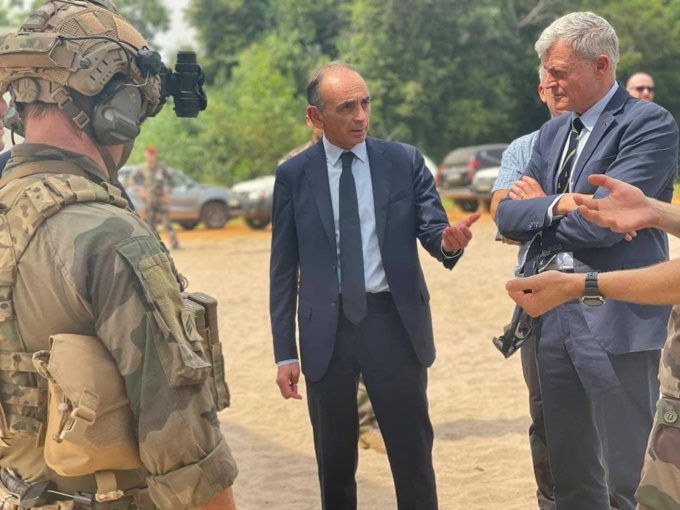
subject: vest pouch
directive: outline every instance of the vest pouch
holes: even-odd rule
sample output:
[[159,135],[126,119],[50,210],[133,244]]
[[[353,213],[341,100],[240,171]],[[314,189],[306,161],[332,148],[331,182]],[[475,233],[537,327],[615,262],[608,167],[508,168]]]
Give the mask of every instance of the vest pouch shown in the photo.
[[142,467],[136,438],[132,428],[132,414],[125,391],[123,379],[114,360],[98,337],[70,334],[59,334],[51,337],[51,351],[38,351],[33,356],[33,361],[40,374],[48,379],[48,417],[44,450],[45,463],[58,474],[64,476],[81,476],[104,470],[124,470]]

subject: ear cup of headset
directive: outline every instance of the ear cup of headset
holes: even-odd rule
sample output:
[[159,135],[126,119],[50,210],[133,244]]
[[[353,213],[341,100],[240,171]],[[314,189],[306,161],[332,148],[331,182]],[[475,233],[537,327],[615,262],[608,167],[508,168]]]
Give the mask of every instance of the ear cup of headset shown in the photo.
[[16,133],[20,136],[24,137],[24,127],[23,122],[19,113],[17,109],[13,104],[8,109],[4,117],[3,122],[4,127],[15,133]]
[[97,141],[105,145],[116,145],[123,144],[137,137],[139,133],[142,113],[142,95],[138,88],[123,81],[116,81],[109,89],[105,91],[94,105],[91,124],[94,135]]

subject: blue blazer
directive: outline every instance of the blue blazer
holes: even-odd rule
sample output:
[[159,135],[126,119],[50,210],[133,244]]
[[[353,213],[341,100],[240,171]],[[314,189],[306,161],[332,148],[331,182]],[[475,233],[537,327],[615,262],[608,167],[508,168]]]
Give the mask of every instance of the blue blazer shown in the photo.
[[[336,238],[325,151],[322,140],[305,151],[283,163],[277,168],[274,192],[270,276],[270,312],[276,362],[299,357],[305,377],[317,382],[326,372],[333,352],[338,322],[340,289],[338,279]],[[416,354],[423,365],[431,366],[435,356],[428,291],[420,265],[416,240],[433,256],[451,270],[460,258],[444,259],[441,250],[441,238],[448,221],[430,172],[426,169],[422,155],[412,146],[369,138],[366,142],[372,182],[377,231],[383,265],[392,296]],[[300,356],[296,345],[295,326],[296,303],[299,332]]]
[[[530,162],[524,173],[538,181],[548,196],[529,200],[502,200],[497,210],[497,222],[501,235],[526,242],[541,233],[540,251],[544,256],[562,252],[573,252],[575,272],[620,270],[648,266],[668,259],[668,244],[666,234],[656,229],[642,229],[631,242],[624,241],[624,235],[588,222],[576,210],[549,225],[547,211],[557,196],[555,192],[557,170],[570,127],[571,115],[563,115],[546,123],[539,132]],[[608,190],[591,185],[587,179],[590,174],[605,174],[638,187],[648,196],[667,202],[672,198],[674,181],[678,170],[678,128],[672,116],[657,104],[632,98],[621,85],[603,111],[573,169],[573,192],[593,195],[599,199],[609,194]],[[670,307],[637,305],[608,299],[602,307],[581,306],[591,331],[606,351],[615,354],[660,349],[664,343]],[[525,265],[525,275],[536,273],[539,256]]]

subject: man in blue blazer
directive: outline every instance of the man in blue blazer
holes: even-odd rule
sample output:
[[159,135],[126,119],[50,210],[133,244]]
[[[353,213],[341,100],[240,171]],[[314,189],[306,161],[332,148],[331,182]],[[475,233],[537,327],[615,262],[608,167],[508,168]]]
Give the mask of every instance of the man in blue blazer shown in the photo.
[[521,181],[514,184],[508,196],[497,209],[497,223],[503,236],[524,241],[534,239],[525,268],[525,276],[548,269],[588,274],[592,295],[580,300],[572,300],[543,315],[537,357],[557,509],[598,510],[609,508],[608,488],[616,498],[619,509],[634,510],[634,495],[639,479],[658,394],[657,373],[661,349],[665,339],[670,307],[635,305],[611,300],[604,302],[597,297],[597,272],[647,266],[668,259],[667,235],[656,229],[642,229],[635,238],[587,222],[575,208],[574,193],[600,198],[609,192],[588,182],[588,175],[604,174],[635,185],[648,196],[667,202],[671,200],[678,156],[678,127],[669,113],[656,104],[631,98],[627,91],[614,81],[619,45],[614,29],[602,18],[591,13],[573,13],[556,20],[541,36],[535,46],[547,75],[542,86],[551,90],[558,106],[573,113],[549,121],[540,130],[530,162]]
[[[429,418],[426,391],[428,369],[435,357],[428,291],[418,258],[417,241],[447,268],[453,269],[472,236],[469,226],[479,217],[478,213],[450,227],[431,176],[420,153],[412,146],[367,138],[370,115],[370,95],[365,82],[354,68],[340,61],[324,65],[311,76],[307,89],[309,118],[325,134],[320,142],[277,167],[274,195],[271,264],[270,313],[278,373],[277,382],[284,398],[302,398],[297,391],[301,360],[306,380],[309,412],[313,428],[323,510],[356,508],[357,425],[357,378],[362,375],[384,438],[400,509],[432,510],[438,508],[432,458],[433,431]],[[300,354],[295,339],[296,304]]]

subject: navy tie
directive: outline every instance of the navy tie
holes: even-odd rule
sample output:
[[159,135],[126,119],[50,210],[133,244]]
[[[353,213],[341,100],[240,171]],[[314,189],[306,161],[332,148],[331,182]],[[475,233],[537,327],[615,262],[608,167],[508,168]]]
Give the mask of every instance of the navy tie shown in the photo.
[[365,317],[367,312],[363,257],[360,220],[355,182],[351,170],[354,155],[350,150],[342,153],[342,170],[339,187],[339,217],[340,249],[341,287],[343,313],[350,322],[356,325]]
[[569,136],[567,153],[559,171],[556,188],[556,193],[560,194],[567,192],[569,186],[569,182],[575,159],[580,135],[583,128],[583,124],[579,117],[573,117],[572,120]]

